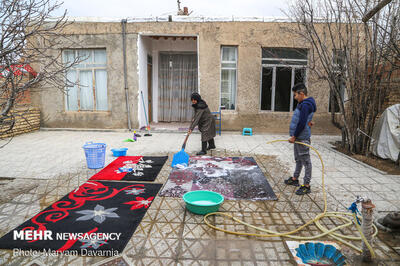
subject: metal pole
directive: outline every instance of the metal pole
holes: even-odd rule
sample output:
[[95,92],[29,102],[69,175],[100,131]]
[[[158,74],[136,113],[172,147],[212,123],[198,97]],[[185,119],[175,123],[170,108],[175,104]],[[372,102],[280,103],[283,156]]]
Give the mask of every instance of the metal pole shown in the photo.
[[124,81],[124,85],[126,101],[127,115],[128,123],[128,127],[129,131],[132,131],[131,124],[130,112],[129,101],[129,97],[127,81],[127,72],[126,53],[126,25],[127,21],[126,19],[122,19],[121,21],[122,31],[123,51],[123,61]]

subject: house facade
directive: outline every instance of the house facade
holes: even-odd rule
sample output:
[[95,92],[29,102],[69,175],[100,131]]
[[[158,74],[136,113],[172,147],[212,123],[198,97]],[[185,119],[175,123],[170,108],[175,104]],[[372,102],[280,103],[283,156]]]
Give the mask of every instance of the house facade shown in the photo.
[[65,94],[57,90],[47,90],[35,95],[34,100],[41,110],[41,127],[56,128],[69,128],[136,129],[145,126],[148,119],[151,123],[165,123],[174,122],[188,124],[192,116],[190,94],[195,91],[200,93],[209,106],[211,111],[222,109],[222,130],[240,130],[244,127],[250,127],[263,132],[286,133],[296,103],[291,92],[291,87],[297,82],[305,82],[309,89],[309,95],[316,99],[318,112],[314,115],[315,125],[313,129],[314,133],[333,134],[338,132],[330,122],[329,103],[329,88],[327,83],[318,79],[307,68],[310,59],[307,46],[286,29],[296,29],[296,24],[285,22],[266,22],[262,20],[251,21],[245,20],[239,21],[187,18],[174,17],[167,19],[132,20],[126,21],[93,21],[77,20],[63,31],[70,41],[62,47],[62,60],[67,63],[79,58],[80,62],[67,73],[68,80],[76,82]]

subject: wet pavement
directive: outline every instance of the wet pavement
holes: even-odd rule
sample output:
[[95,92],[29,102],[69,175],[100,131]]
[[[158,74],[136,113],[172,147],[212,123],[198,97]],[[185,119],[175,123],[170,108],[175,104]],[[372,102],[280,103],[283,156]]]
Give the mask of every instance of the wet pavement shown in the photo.
[[[141,137],[137,143],[123,143],[124,139],[131,137],[127,132],[58,131],[39,131],[16,137],[0,151],[0,237],[8,232],[85,182],[97,171],[87,169],[82,146],[86,141],[103,142],[107,144],[106,165],[113,160],[110,148],[128,147],[128,155],[169,155],[169,159],[154,182],[165,184],[171,171],[170,166],[173,154],[179,150],[185,135],[177,133],[155,133],[150,137]],[[0,250],[0,265],[272,265],[295,265],[294,261],[285,242],[286,238],[263,238],[231,235],[210,228],[204,224],[202,216],[188,212],[180,198],[156,197],[121,255],[113,258],[76,256],[14,256],[12,250]],[[321,184],[321,164],[316,155],[312,155],[313,166],[312,193],[304,196],[295,195],[296,188],[285,186],[282,181],[290,176],[294,167],[292,144],[280,142],[266,145],[266,141],[288,138],[282,135],[265,135],[243,136],[232,133],[224,133],[216,138],[217,149],[212,152],[212,156],[253,156],[277,196],[278,201],[263,201],[229,200],[224,202],[220,210],[251,224],[282,232],[293,230],[321,212],[324,208]],[[321,153],[325,166],[328,211],[346,211],[358,195],[370,198],[376,206],[375,216],[380,216],[399,209],[400,176],[388,175],[333,150],[330,143],[341,138],[333,136],[314,136],[312,145]],[[380,231],[373,244],[377,256],[376,265],[400,265],[399,238]],[[229,230],[255,233],[255,230],[221,217],[210,217],[211,222],[219,227]],[[361,264],[359,255],[351,249],[341,245],[350,265]],[[195,134],[190,137],[186,150],[192,154],[200,148],[200,135]],[[299,232],[300,236],[309,236],[321,233],[314,224]],[[329,228],[342,223],[326,217],[322,222]],[[345,234],[356,233],[354,227],[341,230]],[[332,240],[327,236],[321,240]],[[361,246],[360,242],[354,241],[356,245]]]

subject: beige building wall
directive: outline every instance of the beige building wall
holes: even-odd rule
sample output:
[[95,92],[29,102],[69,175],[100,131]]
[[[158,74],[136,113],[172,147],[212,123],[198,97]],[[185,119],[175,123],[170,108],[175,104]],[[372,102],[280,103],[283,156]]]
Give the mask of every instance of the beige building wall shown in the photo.
[[[223,130],[240,130],[244,127],[253,127],[255,131],[287,133],[292,112],[282,112],[260,111],[261,95],[262,47],[287,47],[306,48],[303,42],[294,38],[293,34],[286,31],[284,27],[295,27],[295,24],[285,23],[262,22],[135,22],[127,24],[127,62],[129,97],[132,127],[139,128],[139,95],[138,46],[138,36],[159,35],[197,36],[199,83],[200,94],[207,102],[212,111],[217,111],[220,104],[220,67],[221,45],[234,45],[238,47],[237,92],[236,110],[223,110],[222,116],[223,124]],[[76,41],[73,46],[66,44],[65,48],[105,48],[107,52],[107,67],[109,112],[73,112],[65,111],[64,96],[60,91],[49,91],[42,94],[38,103],[41,109],[42,127],[99,128],[127,128],[127,117],[124,87],[121,23],[117,22],[102,23],[98,22],[84,22],[71,25],[64,32]],[[317,112],[314,116],[315,125],[313,129],[313,133],[335,134],[339,132],[331,125],[328,111],[329,89],[326,82],[320,81],[308,70],[307,79],[310,95],[314,97],[317,103]]]

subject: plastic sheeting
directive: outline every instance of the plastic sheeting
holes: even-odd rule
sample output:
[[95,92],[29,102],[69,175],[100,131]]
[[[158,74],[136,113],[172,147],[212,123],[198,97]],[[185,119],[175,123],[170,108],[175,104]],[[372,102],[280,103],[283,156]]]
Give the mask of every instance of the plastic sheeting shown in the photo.
[[381,158],[386,159],[390,159],[393,161],[397,161],[399,157],[400,149],[400,104],[396,104],[387,108],[383,113],[376,124],[372,136],[372,141],[371,150],[373,154]]

